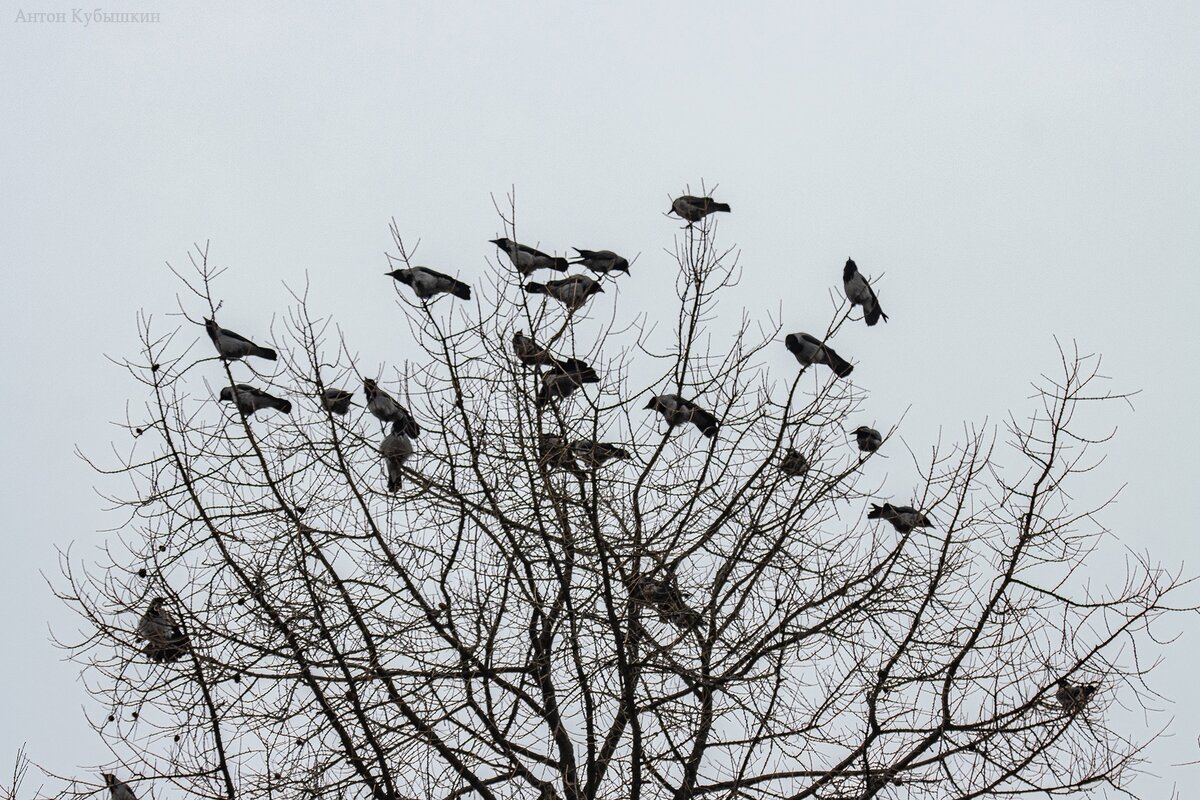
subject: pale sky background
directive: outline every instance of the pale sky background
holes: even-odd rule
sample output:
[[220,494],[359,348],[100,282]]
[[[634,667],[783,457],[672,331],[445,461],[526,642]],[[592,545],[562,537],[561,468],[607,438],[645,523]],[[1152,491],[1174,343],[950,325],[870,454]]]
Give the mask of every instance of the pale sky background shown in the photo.
[[[783,303],[788,330],[819,328],[848,254],[869,274],[887,273],[877,288],[892,321],[875,329],[847,325],[835,343],[853,361],[881,428],[911,404],[902,434],[916,450],[968,423],[1029,412],[1029,382],[1056,364],[1055,336],[1103,356],[1114,389],[1142,389],[1134,411],[1115,407],[1091,428],[1120,427],[1081,503],[1128,485],[1102,519],[1128,547],[1200,574],[1196,402],[1200,389],[1200,3],[1046,3],[804,4],[628,3],[320,3],[258,10],[243,2],[145,3],[138,0],[105,10],[159,12],[158,24],[15,23],[17,12],[71,11],[71,5],[0,5],[0,238],[4,411],[0,595],[6,608],[0,682],[0,771],[24,741],[36,760],[65,772],[103,757],[83,720],[78,669],[49,644],[49,626],[69,636],[73,622],[40,575],[57,578],[56,545],[87,556],[113,524],[94,488],[109,488],[72,451],[104,455],[135,386],[103,357],[136,354],[136,311],[171,312],[178,287],[162,263],[184,264],[191,243],[210,239],[215,263],[230,267],[223,324],[260,339],[307,273],[315,306],[339,319],[368,363],[398,363],[413,352],[384,272],[390,216],[422,243],[421,261],[470,279],[481,274],[499,228],[489,196],[517,187],[522,238],[561,252],[574,245],[642,254],[619,302],[650,311],[677,269],[663,253],[678,227],[662,217],[670,196],[705,179],[735,211],[721,220],[721,240],[741,246],[745,278],[725,299],[725,313],[761,315]],[[1138,724],[1175,720],[1174,736],[1152,748],[1155,774],[1138,785],[1147,797],[1193,794],[1199,757],[1200,699],[1195,676],[1200,627],[1192,616],[1163,628],[1183,635],[1166,653],[1153,685],[1174,702]],[[1108,576],[1122,557],[1115,542],[1096,576]],[[780,371],[795,364],[779,347]]]

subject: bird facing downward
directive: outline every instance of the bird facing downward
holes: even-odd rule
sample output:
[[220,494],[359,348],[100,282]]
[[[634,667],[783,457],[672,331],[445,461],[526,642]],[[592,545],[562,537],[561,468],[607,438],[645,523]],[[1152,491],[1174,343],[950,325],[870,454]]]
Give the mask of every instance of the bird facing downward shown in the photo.
[[852,259],[848,259],[844,267],[843,276],[845,294],[852,305],[860,305],[863,309],[865,322],[869,327],[877,324],[881,318],[886,322],[889,316],[882,311],[874,291],[867,280],[858,271],[856,264]]
[[254,356],[273,361],[277,360],[277,353],[272,349],[258,346],[248,339],[232,331],[222,328],[212,319],[205,318],[205,329],[222,359],[229,360],[241,359],[247,356]]
[[414,449],[412,440],[405,432],[404,426],[398,422],[393,422],[391,431],[380,444],[380,454],[384,458],[388,479],[387,486],[388,492],[395,493],[401,488],[403,475],[403,464],[413,455]]

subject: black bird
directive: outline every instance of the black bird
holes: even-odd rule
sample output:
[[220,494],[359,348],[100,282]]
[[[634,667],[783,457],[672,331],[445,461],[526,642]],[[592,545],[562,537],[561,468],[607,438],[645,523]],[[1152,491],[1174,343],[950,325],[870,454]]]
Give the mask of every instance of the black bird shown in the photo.
[[828,365],[838,377],[844,378],[849,376],[853,370],[853,366],[843,359],[830,347],[809,334],[801,332],[789,334],[785,337],[785,345],[801,365],[806,367],[814,363]]
[[564,304],[572,312],[583,306],[593,294],[605,292],[602,286],[593,279],[581,274],[576,274],[560,280],[555,280],[544,283],[529,282],[524,285],[524,290],[531,294],[544,294]]
[[586,383],[599,383],[599,378],[595,370],[579,359],[572,358],[565,361],[555,361],[554,365],[542,375],[542,382],[534,402],[538,408],[542,408],[552,400],[569,396]]
[[629,273],[629,262],[624,258],[609,250],[595,251],[577,248],[573,248],[579,254],[580,258],[570,263],[581,264],[592,271],[601,274],[607,274],[611,272],[620,272]]
[[867,519],[883,519],[891,523],[897,532],[908,533],[918,527],[928,528],[933,526],[928,517],[910,506],[896,506],[886,503],[881,506],[873,504],[867,515]]
[[465,300],[471,300],[471,290],[468,285],[450,276],[426,267],[417,266],[409,269],[398,269],[385,274],[404,284],[411,286],[418,298],[427,299],[443,293],[448,293]]
[[185,655],[188,641],[177,622],[168,610],[164,608],[165,600],[161,597],[156,597],[151,600],[148,608],[139,621],[137,628],[137,637],[147,642],[143,650],[144,654],[157,663],[177,661]]
[[870,427],[864,425],[859,427],[853,431],[856,437],[857,445],[860,451],[871,453],[876,452],[882,445],[882,436],[878,431]]
[[260,410],[269,408],[277,410],[285,414],[290,414],[292,407],[290,401],[272,396],[266,392],[246,384],[237,384],[233,387],[225,387],[220,391],[219,400],[223,402],[234,402],[241,414],[249,416]]
[[676,394],[668,394],[657,396],[652,396],[645,409],[658,411],[671,427],[691,421],[705,436],[711,438],[717,435],[719,425],[719,421],[714,415]]
[[349,409],[352,404],[353,392],[335,388],[330,388],[323,391],[320,399],[323,407],[332,413],[340,415],[344,415],[348,413]]
[[420,434],[420,428],[407,409],[401,405],[385,391],[379,388],[375,380],[364,378],[363,383],[367,401],[367,409],[382,422],[386,423],[390,422],[400,426],[399,430],[405,435],[411,438],[418,438]]
[[205,319],[205,329],[222,359],[229,360],[240,359],[247,356],[255,356],[272,361],[277,360],[277,353],[272,349],[258,346],[248,339],[232,331],[222,328],[212,319]]
[[538,345],[535,340],[520,331],[513,334],[512,343],[513,350],[518,360],[527,365],[536,367],[545,366],[555,366],[558,362],[551,354],[549,350]]
[[844,267],[843,275],[845,294],[852,305],[859,305],[863,307],[865,321],[868,326],[875,326],[881,318],[886,322],[889,317],[882,310],[875,294],[868,281],[858,272],[856,264],[852,259],[848,259]]
[[380,454],[384,458],[388,478],[387,487],[388,491],[393,493],[399,490],[402,484],[403,473],[402,466],[412,456],[414,449],[412,440],[406,432],[406,426],[399,422],[393,422],[391,432],[385,437],[380,446]]
[[586,477],[586,473],[578,466],[571,448],[561,436],[548,434],[539,434],[539,463],[550,469],[558,469],[568,471],[580,478]]
[[571,443],[570,447],[577,460],[590,468],[602,466],[609,461],[617,459],[622,460],[628,460],[631,456],[626,450],[616,444],[599,442],[592,440],[576,440]]
[[789,448],[781,460],[779,467],[782,472],[790,478],[798,477],[802,477],[807,473],[809,466],[806,457],[794,448]]
[[125,783],[116,778],[114,774],[102,773],[102,777],[110,793],[110,800],[136,800],[136,796],[130,787]]
[[565,273],[568,268],[568,261],[564,258],[555,257],[528,246],[520,244],[506,238],[500,238],[489,241],[505,251],[513,265],[520,274],[527,277],[536,269],[550,269]]
[[657,579],[649,575],[640,575],[630,586],[630,597],[632,601],[655,609],[663,620],[677,627],[694,630],[699,627],[702,621],[702,616],[688,605],[686,597],[680,589],[673,569],[668,568],[663,579]]
[[1056,699],[1064,710],[1069,714],[1073,715],[1082,710],[1098,688],[1098,684],[1073,684],[1065,678],[1057,681]]
[[728,204],[716,202],[713,198],[685,195],[677,198],[672,202],[672,206],[668,214],[674,213],[689,222],[688,227],[708,215],[715,212],[731,212],[731,208]]

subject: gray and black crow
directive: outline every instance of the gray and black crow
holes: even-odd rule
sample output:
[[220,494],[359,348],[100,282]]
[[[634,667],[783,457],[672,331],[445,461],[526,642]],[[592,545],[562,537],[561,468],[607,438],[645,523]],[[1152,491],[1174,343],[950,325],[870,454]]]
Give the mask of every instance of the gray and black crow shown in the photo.
[[865,321],[868,326],[875,326],[881,318],[886,322],[889,318],[882,310],[875,294],[868,281],[858,272],[856,264],[852,259],[848,259],[844,267],[843,275],[845,294],[852,305],[859,305],[863,307]]
[[151,601],[146,611],[140,619],[137,628],[137,637],[147,642],[143,650],[144,654],[157,663],[177,661],[185,655],[188,642],[177,622],[168,610],[164,608],[165,600],[161,597],[155,597]]
[[694,630],[702,624],[702,616],[687,604],[686,597],[679,588],[677,578],[673,569],[668,568],[663,578],[659,579],[646,574],[640,575],[629,587],[630,599],[636,603],[654,608],[664,621],[681,628]]
[[645,409],[658,411],[671,427],[691,421],[705,436],[711,438],[716,436],[719,428],[719,421],[713,414],[676,394],[668,394],[657,396],[652,396]]
[[231,402],[235,404],[241,414],[249,416],[262,409],[274,409],[286,414],[290,414],[292,407],[290,401],[272,396],[266,392],[246,384],[237,384],[233,387],[223,387],[219,394],[219,400],[223,402]]
[[599,383],[599,378],[595,370],[579,359],[572,358],[564,361],[555,361],[550,369],[542,374],[542,382],[535,400],[536,407],[541,408],[553,400],[569,396],[586,383]]
[[577,310],[584,305],[593,294],[605,292],[602,286],[593,279],[581,274],[576,274],[560,280],[555,280],[544,283],[529,282],[524,285],[525,292],[532,294],[544,294],[564,304],[572,312]]
[[611,272],[620,272],[629,273],[629,262],[624,258],[609,250],[596,251],[574,248],[580,257],[571,263],[583,265],[591,271],[601,274],[607,274]]
[[562,272],[567,271],[569,265],[567,259],[552,256],[536,249],[513,241],[506,238],[488,240],[507,253],[512,264],[522,276],[528,276],[536,269],[550,269]]
[[401,405],[385,391],[379,388],[375,381],[364,377],[363,382],[365,394],[367,399],[367,409],[377,418],[385,423],[391,422],[399,426],[400,432],[411,438],[418,438],[420,434],[420,428],[407,409]]
[[412,456],[414,449],[412,439],[407,435],[405,426],[399,422],[393,422],[391,431],[380,444],[380,454],[384,458],[388,478],[387,487],[388,491],[394,493],[398,491],[402,484],[403,473],[402,468],[404,463]]
[[110,793],[110,800],[136,800],[136,796],[131,788],[125,783],[115,777],[115,775],[107,773],[102,773],[102,777]]
[[713,198],[685,195],[677,198],[672,202],[672,206],[668,214],[674,213],[689,222],[688,227],[708,215],[715,212],[731,212],[731,208],[728,204],[716,202]]
[[590,468],[599,467],[612,460],[628,460],[631,456],[627,451],[618,445],[583,439],[574,441],[570,445],[571,449],[578,461]]
[[801,332],[789,334],[785,337],[785,345],[801,365],[806,367],[814,363],[828,365],[838,377],[844,378],[850,375],[853,370],[853,366],[843,359],[830,347],[809,334]]
[[921,513],[911,506],[896,506],[886,503],[881,506],[874,503],[867,515],[867,519],[883,519],[891,523],[896,530],[901,533],[908,533],[918,527],[933,527],[927,516]]
[[239,359],[249,356],[255,356],[272,361],[277,360],[277,353],[272,349],[259,346],[242,336],[232,331],[222,328],[212,319],[205,319],[205,329],[222,359],[229,360]]
[[538,345],[534,339],[525,335],[523,331],[518,331],[513,335],[512,343],[513,350],[518,360],[527,365],[536,367],[545,366],[555,366],[558,362],[551,354],[549,350]]
[[880,433],[876,430],[870,427],[864,425],[859,427],[853,431],[856,438],[857,445],[860,451],[871,453],[875,452],[881,447],[883,439]]
[[789,448],[781,460],[779,467],[782,472],[790,478],[798,477],[802,477],[807,473],[809,466],[806,457],[794,448]]
[[1066,712],[1073,715],[1082,710],[1098,688],[1098,684],[1074,684],[1065,678],[1057,681],[1056,699]]
[[417,266],[407,269],[398,269],[385,274],[412,288],[418,298],[428,299],[443,293],[448,293],[465,300],[471,300],[471,290],[468,285],[450,276],[426,267]]
[[538,457],[539,463],[549,469],[556,469],[568,471],[580,478],[586,477],[586,473],[578,466],[572,450],[562,437],[545,433],[539,435],[539,446]]
[[348,413],[349,409],[352,404],[353,392],[335,388],[330,388],[323,391],[321,398],[322,406],[332,413],[340,415],[344,415]]

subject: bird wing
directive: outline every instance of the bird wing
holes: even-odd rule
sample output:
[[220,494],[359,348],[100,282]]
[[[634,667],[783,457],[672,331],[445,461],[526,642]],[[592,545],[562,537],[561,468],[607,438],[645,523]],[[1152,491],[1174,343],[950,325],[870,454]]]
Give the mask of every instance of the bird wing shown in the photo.
[[253,342],[245,337],[233,331],[219,327],[219,334],[224,337],[231,338],[238,341],[253,345]]

